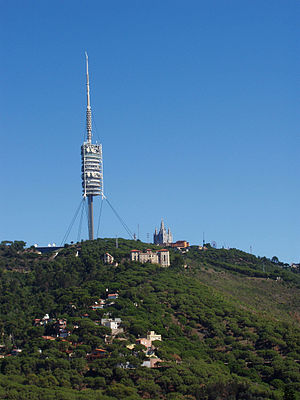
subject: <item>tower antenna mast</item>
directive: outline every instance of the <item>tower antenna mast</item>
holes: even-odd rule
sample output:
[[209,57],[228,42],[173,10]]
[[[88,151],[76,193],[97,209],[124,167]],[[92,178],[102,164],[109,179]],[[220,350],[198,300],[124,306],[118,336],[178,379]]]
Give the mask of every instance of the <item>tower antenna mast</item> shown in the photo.
[[82,177],[83,197],[88,199],[88,223],[89,241],[94,239],[93,203],[93,197],[99,195],[103,197],[103,173],[102,150],[102,144],[92,144],[92,120],[91,115],[90,92],[89,78],[88,59],[87,53],[85,51],[86,63],[86,78],[87,98],[86,121],[86,125],[87,139],[81,147],[82,169]]
[[92,122],[91,115],[90,96],[89,78],[88,61],[88,56],[87,52],[85,52],[86,60],[86,81],[87,97],[87,101],[86,120],[87,138],[87,142],[90,143],[91,143],[92,137]]

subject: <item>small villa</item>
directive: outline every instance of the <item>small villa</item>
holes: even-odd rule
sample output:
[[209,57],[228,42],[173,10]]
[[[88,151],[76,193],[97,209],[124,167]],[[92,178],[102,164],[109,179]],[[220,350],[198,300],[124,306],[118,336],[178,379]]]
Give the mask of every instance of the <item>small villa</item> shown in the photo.
[[148,332],[148,333],[146,338],[140,338],[136,340],[138,344],[140,344],[144,346],[148,349],[152,348],[152,342],[158,340],[158,341],[162,341],[161,335],[157,334],[153,331]]
[[103,299],[99,299],[99,300],[89,307],[92,308],[94,310],[103,309],[106,303],[107,302]]
[[101,325],[107,327],[111,329],[112,333],[112,335],[117,335],[118,333],[122,333],[124,330],[120,326],[122,322],[121,318],[114,318],[116,319],[108,318],[102,318],[101,321]]

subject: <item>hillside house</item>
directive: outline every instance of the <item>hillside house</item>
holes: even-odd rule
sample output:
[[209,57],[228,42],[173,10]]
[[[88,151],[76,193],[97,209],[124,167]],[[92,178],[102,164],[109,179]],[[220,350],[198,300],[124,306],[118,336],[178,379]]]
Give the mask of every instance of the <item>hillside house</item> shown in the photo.
[[22,351],[22,349],[15,348],[11,351],[11,355],[14,356],[18,356]]
[[158,363],[162,362],[164,360],[162,360],[157,357],[152,357],[147,360],[143,361],[142,366],[149,368],[157,368],[159,367]]
[[47,340],[51,340],[51,341],[55,340],[55,337],[51,336],[42,336],[43,339]]
[[159,264],[164,267],[169,267],[170,265],[170,260],[169,251],[165,249],[162,249],[154,252],[150,249],[147,249],[145,253],[139,250],[131,250],[131,252],[130,257],[131,261],[135,261],[143,263],[147,263],[148,262],[154,264]]
[[185,249],[189,247],[189,242],[188,242],[184,240],[180,240],[182,241],[177,241],[173,243],[169,244],[170,247],[180,249]]
[[43,326],[47,325],[48,322],[52,322],[52,319],[50,319],[48,314],[44,314],[46,315],[41,319],[37,319],[39,318],[34,319],[34,326]]
[[148,332],[147,337],[147,339],[151,341],[151,342],[154,341],[159,340],[157,341],[162,341],[161,335],[157,334],[153,331],[149,331],[151,332]]
[[152,341],[146,338],[140,338],[136,340],[137,343],[142,345],[146,347],[148,349],[150,349],[152,345]]
[[99,348],[97,348],[91,353],[86,355],[86,358],[90,361],[92,361],[101,358],[105,357],[107,355],[107,351],[103,349]]
[[103,309],[106,303],[107,302],[103,299],[99,299],[99,300],[89,307],[92,308],[94,310]]
[[107,337],[106,341],[109,342],[112,338],[113,337],[119,334],[124,332],[124,329],[120,327],[122,322],[123,321],[119,318],[111,319],[110,318],[106,319],[105,318],[101,320],[101,325],[105,326],[111,329],[111,337],[107,336]]
[[70,332],[66,329],[67,327],[67,320],[63,319],[58,319],[55,323],[54,328],[56,332],[57,337],[61,338],[65,338],[69,336]]
[[117,364],[118,369],[119,368],[126,369],[135,369],[135,366],[129,363],[131,362],[128,361],[124,363],[121,363]]
[[114,264],[114,258],[111,254],[107,253],[105,253],[104,256],[104,263],[107,264],[112,264],[110,265]]
[[300,264],[293,263],[289,266],[293,269],[295,269],[298,270],[296,269],[300,270]]
[[108,294],[107,297],[108,300],[111,300],[116,299],[120,296],[119,295],[118,293],[111,293],[113,294]]
[[146,338],[140,338],[136,340],[137,343],[142,345],[146,347],[148,352],[151,348],[152,350],[152,342],[157,340],[161,341],[162,340],[161,335],[157,334],[153,331],[148,332],[148,333]]
[[66,329],[67,324],[67,320],[65,319],[58,319],[55,324],[55,328],[59,330]]

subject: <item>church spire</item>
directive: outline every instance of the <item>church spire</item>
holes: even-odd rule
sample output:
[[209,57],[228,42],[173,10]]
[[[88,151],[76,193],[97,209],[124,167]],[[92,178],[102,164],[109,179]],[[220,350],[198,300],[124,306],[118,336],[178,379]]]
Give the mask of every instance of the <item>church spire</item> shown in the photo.
[[161,223],[159,233],[155,227],[154,238],[154,243],[160,245],[167,245],[170,243],[172,243],[172,234],[170,228],[166,229],[164,223],[163,219],[161,219]]

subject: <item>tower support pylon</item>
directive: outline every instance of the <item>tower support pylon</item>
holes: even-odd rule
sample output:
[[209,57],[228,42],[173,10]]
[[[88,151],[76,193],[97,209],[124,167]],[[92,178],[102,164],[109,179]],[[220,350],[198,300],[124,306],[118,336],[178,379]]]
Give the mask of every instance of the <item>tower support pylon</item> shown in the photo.
[[93,197],[94,196],[90,195],[88,197],[88,224],[89,240],[94,240],[94,228],[93,211]]

